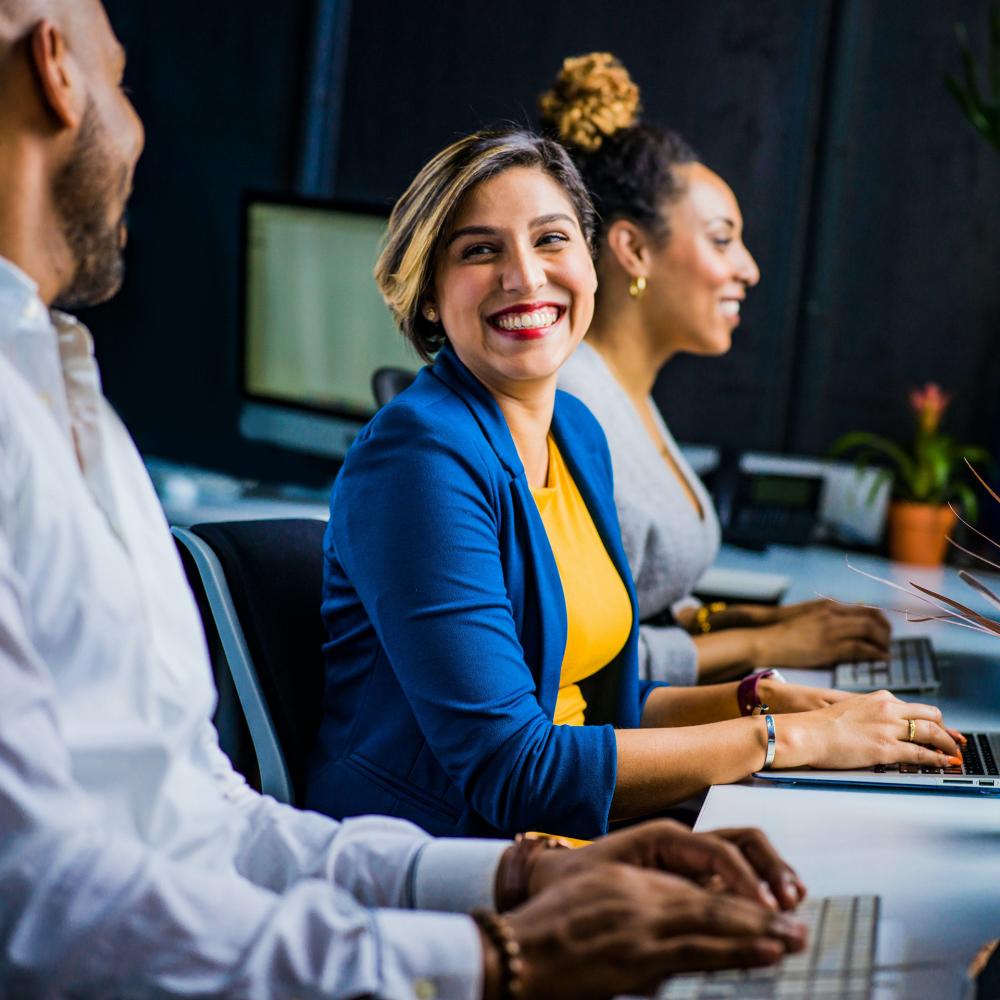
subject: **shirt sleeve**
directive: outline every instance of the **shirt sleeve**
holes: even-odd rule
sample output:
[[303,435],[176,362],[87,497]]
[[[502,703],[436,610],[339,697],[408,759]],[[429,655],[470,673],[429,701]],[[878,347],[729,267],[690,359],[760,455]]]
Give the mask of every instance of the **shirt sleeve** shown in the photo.
[[[52,676],[31,641],[23,584],[13,567],[4,526],[0,523],[0,804],[0,885],[4,891],[0,924],[0,994],[7,996],[70,995],[86,1000],[122,995],[141,997],[271,998],[276,996],[414,998],[433,995],[446,1000],[473,1000],[481,994],[481,957],[478,932],[469,917],[443,913],[419,914],[387,907],[403,903],[424,836],[405,825],[343,827],[315,817],[287,821],[286,844],[274,853],[301,851],[301,877],[292,882],[286,860],[269,873],[263,858],[280,840],[275,831],[285,823],[283,810],[242,849],[235,868],[224,863],[211,870],[171,858],[108,824],[94,801],[74,779],[72,759],[61,731]],[[380,881],[372,873],[382,857],[395,872]],[[328,850],[316,852],[316,843],[325,840]],[[326,873],[334,883],[309,875]]]
[[[335,487],[326,559],[347,577],[327,587],[327,594],[358,594],[410,707],[436,758],[474,811],[497,830],[546,830],[589,839],[606,831],[617,772],[617,750],[613,726],[555,726],[538,705],[536,684],[519,639],[501,556],[501,544],[518,545],[519,526],[499,524],[496,490],[511,489],[509,482],[497,482],[469,434],[444,434],[434,421],[442,415],[415,415],[387,409],[374,434],[355,443]],[[336,621],[341,610],[330,597],[323,614]]]
[[214,727],[207,724],[205,737],[213,762],[213,772],[223,795],[246,820],[237,856],[239,869],[255,883],[280,892],[302,878],[316,877],[334,883],[366,905],[457,912],[493,907],[496,876],[501,856],[511,844],[507,841],[442,838],[436,841],[410,822],[374,816],[352,818],[339,823],[319,814],[293,808],[252,790],[219,747]]
[[646,680],[664,681],[681,686],[692,686],[698,683],[698,670],[697,649],[691,635],[679,626],[667,626],[641,625],[639,636],[639,676]]

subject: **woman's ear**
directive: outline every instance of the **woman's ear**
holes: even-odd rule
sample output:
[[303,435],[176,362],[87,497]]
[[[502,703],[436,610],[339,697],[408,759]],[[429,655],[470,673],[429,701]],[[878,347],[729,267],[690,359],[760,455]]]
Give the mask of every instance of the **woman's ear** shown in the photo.
[[428,297],[421,307],[421,313],[426,320],[431,323],[437,323],[441,317],[436,303],[433,298]]
[[605,234],[606,243],[612,255],[629,278],[647,277],[650,266],[650,240],[648,234],[634,222],[624,219],[618,219],[611,224]]

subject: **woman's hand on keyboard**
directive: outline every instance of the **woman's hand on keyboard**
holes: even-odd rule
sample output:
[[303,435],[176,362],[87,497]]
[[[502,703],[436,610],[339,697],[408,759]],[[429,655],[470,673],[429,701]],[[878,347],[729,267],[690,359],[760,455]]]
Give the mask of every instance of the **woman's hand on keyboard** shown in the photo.
[[[960,753],[957,741],[942,724],[941,711],[935,706],[901,701],[887,691],[855,696],[816,711],[789,716],[777,721],[777,745],[774,767],[812,766],[818,768],[850,769],[868,767],[876,764],[909,763],[927,766],[944,767],[957,762]],[[911,719],[915,721],[913,742],[909,737]]]
[[745,827],[698,834],[673,820],[652,820],[609,835],[586,847],[575,850],[551,850],[537,853],[529,878],[529,891],[535,893],[573,874],[584,871],[596,864],[618,862],[649,869],[657,869],[686,877],[699,884],[738,895],[768,908],[795,908],[806,895],[806,887],[760,830]]
[[824,600],[809,603],[797,614],[756,630],[752,633],[754,646],[753,661],[758,666],[809,668],[845,661],[885,659],[889,654],[890,627],[884,615],[876,609],[839,604]]
[[[772,965],[787,953],[801,951],[806,943],[806,928],[794,918],[740,898],[711,893],[682,877],[605,861],[549,887],[506,916],[523,958],[524,1000],[594,1000],[620,994],[651,993],[666,976],[682,972]],[[585,850],[546,853],[585,854]]]

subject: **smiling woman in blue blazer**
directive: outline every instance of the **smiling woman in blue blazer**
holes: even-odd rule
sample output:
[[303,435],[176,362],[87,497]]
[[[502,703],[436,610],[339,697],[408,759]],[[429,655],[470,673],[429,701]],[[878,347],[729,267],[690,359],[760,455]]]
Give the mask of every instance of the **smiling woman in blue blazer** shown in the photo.
[[[558,370],[581,340],[592,317],[596,282],[591,253],[592,207],[576,170],[561,146],[525,132],[475,134],[448,147],[425,167],[395,207],[375,277],[402,330],[431,365],[366,427],[351,448],[334,489],[326,539],[323,614],[328,629],[325,713],[308,777],[308,806],[340,817],[370,812],[404,816],[437,834],[496,835],[537,828],[586,838],[606,831],[609,821],[657,811],[713,783],[740,779],[772,757],[778,765],[862,766],[884,759],[942,761],[945,755],[908,742],[910,718],[919,719],[919,742],[956,750],[935,708],[900,703],[886,694],[861,698],[763,680],[680,689],[638,680],[636,599],[616,520],[609,454],[601,427],[581,402],[555,389]],[[740,714],[759,700],[788,715],[769,731],[764,718]]]

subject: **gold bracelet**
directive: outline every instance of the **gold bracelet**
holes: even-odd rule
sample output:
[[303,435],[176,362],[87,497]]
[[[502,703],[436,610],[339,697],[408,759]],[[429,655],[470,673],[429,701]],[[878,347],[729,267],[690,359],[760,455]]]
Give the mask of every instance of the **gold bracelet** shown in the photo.
[[497,912],[504,912],[519,906],[529,898],[529,879],[534,862],[538,853],[552,849],[564,849],[566,845],[556,838],[546,837],[530,837],[520,832],[515,838],[514,844],[504,854],[498,869],[495,895]]
[[696,613],[695,621],[701,634],[708,634],[712,628],[710,620],[711,615],[726,610],[728,604],[720,601],[704,605],[699,608]]

